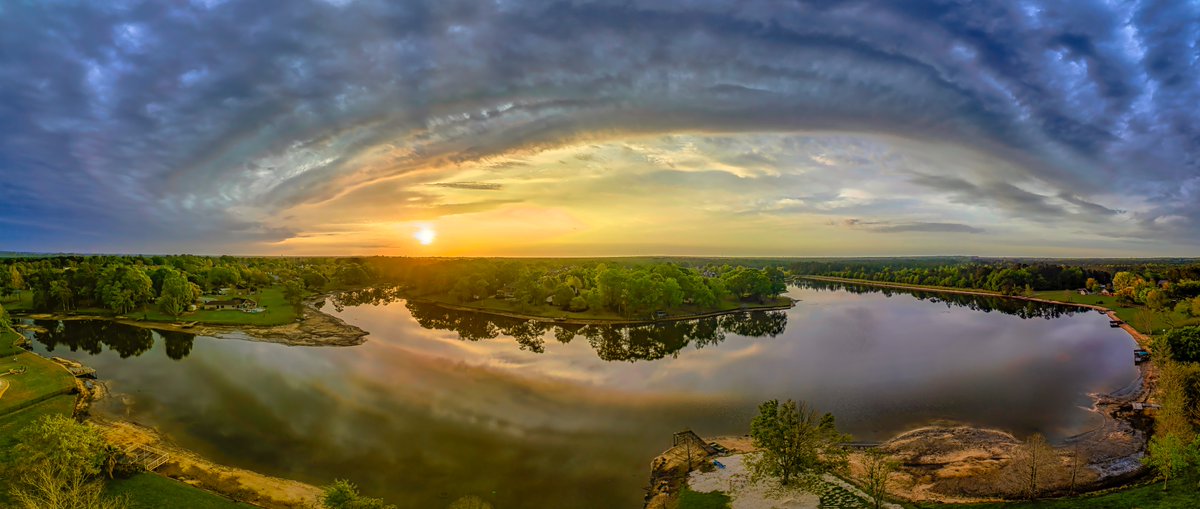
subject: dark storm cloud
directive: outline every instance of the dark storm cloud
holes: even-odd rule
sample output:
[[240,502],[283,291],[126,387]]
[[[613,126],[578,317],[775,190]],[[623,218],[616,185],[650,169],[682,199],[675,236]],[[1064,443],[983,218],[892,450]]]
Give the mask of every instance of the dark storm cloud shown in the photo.
[[[1133,215],[1149,234],[1200,234],[1196,187],[1199,172],[1200,8],[1193,2],[870,2],[696,2],[386,1],[379,0],[258,2],[214,1],[21,2],[0,5],[0,216],[5,243],[16,249],[92,249],[232,245],[293,235],[289,229],[266,226],[264,219],[289,206],[332,198],[349,186],[414,170],[624,133],[802,130],[877,133],[964,145],[1014,163],[987,181],[932,176],[922,183],[957,200],[984,202],[1021,217],[1102,219],[1116,212],[1088,196],[1108,191],[1142,197],[1148,205]],[[101,234],[101,238],[64,239],[60,233],[21,225],[41,222]],[[1036,193],[1004,182],[1031,176],[1047,185]],[[761,164],[760,155],[743,153],[730,161]]]

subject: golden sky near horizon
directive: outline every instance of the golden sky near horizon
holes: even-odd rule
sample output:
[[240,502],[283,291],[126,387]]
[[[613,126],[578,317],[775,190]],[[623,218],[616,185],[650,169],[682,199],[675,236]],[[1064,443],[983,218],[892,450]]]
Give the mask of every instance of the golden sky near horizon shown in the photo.
[[[966,148],[880,136],[788,133],[720,134],[697,133],[632,137],[576,143],[462,163],[433,166],[351,186],[327,200],[299,205],[282,212],[274,227],[298,230],[297,234],[268,246],[272,252],[301,255],[358,254],[421,256],[592,256],[654,254],[683,255],[851,255],[980,252],[1021,254],[1033,239],[1057,239],[1037,246],[1042,251],[1077,252],[1072,236],[1083,242],[1099,235],[1087,229],[1086,211],[1057,196],[1037,194],[1044,182],[1010,163]],[[1052,225],[1002,208],[1007,204],[970,200],[951,189],[929,191],[930,181],[966,182],[977,186],[1002,185],[1058,203],[1080,222]],[[1020,175],[1020,180],[996,183],[990,175]]]

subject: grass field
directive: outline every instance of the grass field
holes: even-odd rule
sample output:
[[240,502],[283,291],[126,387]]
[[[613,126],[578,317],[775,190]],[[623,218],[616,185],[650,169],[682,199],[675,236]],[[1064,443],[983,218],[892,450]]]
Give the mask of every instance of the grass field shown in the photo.
[[23,338],[20,334],[13,330],[6,328],[0,330],[0,358],[3,358],[23,352],[24,350],[16,345],[17,340]]
[[724,493],[719,491],[707,493],[703,493],[694,491],[685,487],[679,496],[677,509],[728,509],[731,505],[731,498]]
[[248,508],[252,506],[235,502],[214,494],[192,487],[175,480],[149,473],[141,473],[127,479],[110,480],[107,484],[105,492],[113,496],[127,496],[130,509],[186,508],[191,509],[211,509]]
[[18,355],[0,358],[0,372],[6,372],[12,369],[27,368],[25,373],[4,376],[5,381],[11,385],[0,400],[0,416],[24,407],[32,403],[70,392],[75,386],[74,377],[55,363],[32,353],[22,353]]

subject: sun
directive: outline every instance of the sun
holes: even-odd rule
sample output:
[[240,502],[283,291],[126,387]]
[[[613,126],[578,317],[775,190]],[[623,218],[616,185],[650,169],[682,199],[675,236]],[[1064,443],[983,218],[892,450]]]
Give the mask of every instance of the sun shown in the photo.
[[433,243],[436,238],[436,232],[431,227],[423,226],[412,236],[422,245],[429,245]]

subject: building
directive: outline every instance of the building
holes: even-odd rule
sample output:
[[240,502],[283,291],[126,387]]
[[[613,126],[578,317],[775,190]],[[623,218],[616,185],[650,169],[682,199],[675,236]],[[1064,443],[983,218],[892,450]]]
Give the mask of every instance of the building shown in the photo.
[[236,309],[244,311],[249,311],[257,308],[257,302],[252,299],[240,298],[234,298],[223,300],[214,300],[202,303],[201,308],[205,310],[213,310]]

